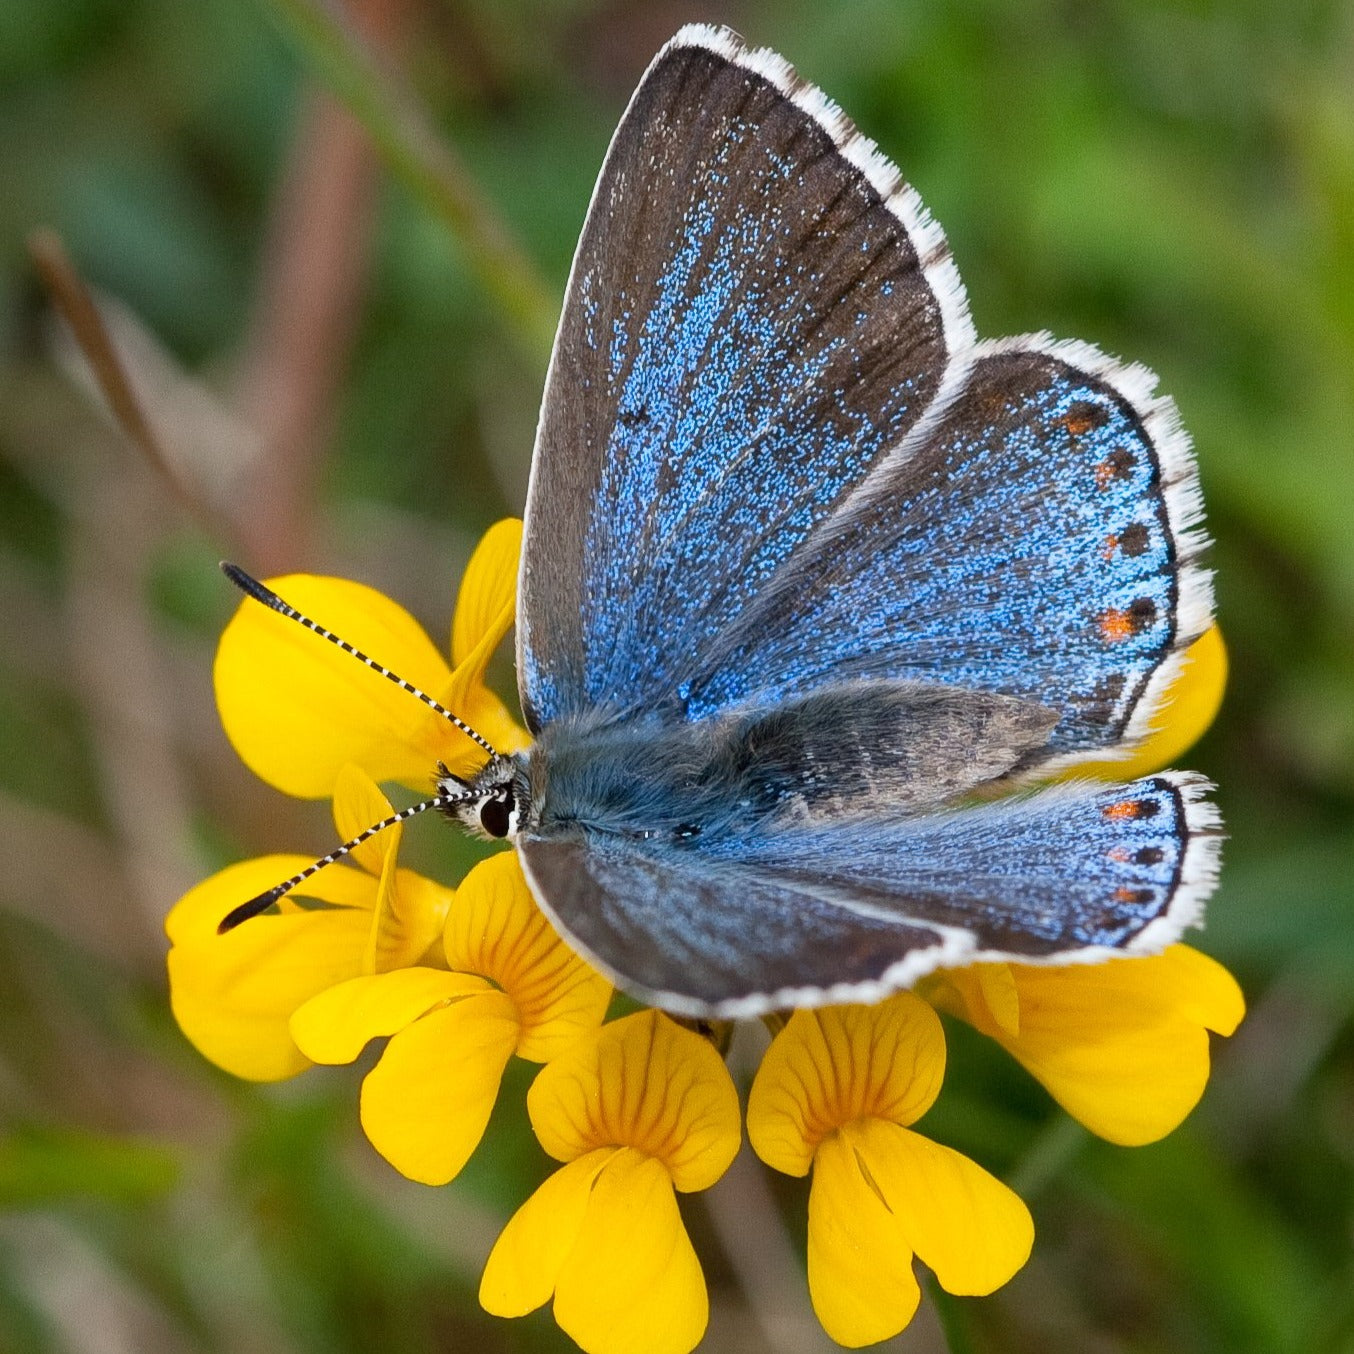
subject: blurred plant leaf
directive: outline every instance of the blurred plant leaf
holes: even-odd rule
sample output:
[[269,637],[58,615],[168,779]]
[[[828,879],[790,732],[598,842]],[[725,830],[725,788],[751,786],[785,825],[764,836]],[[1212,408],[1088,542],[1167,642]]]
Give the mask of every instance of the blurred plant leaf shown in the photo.
[[536,355],[549,354],[558,308],[548,288],[447,142],[439,137],[421,109],[378,63],[346,21],[324,0],[262,0],[266,8],[293,41],[310,69],[348,108],[369,133],[388,168],[443,223],[462,246],[471,265],[488,291],[498,300]]
[[165,1195],[173,1190],[180,1176],[181,1160],[174,1148],[147,1140],[89,1133],[74,1129],[28,1127],[17,1129],[0,1139],[0,1208],[26,1208],[82,1199],[98,1199],[121,1204],[135,1204]]

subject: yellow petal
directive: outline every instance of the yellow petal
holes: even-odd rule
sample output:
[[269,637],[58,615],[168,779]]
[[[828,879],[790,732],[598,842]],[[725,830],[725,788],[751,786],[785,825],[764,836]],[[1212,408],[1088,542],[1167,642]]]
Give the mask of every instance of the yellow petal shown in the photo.
[[602,1024],[611,995],[611,984],[579,958],[558,935],[533,901],[515,852],[497,854],[475,866],[463,880],[447,921],[444,936],[447,963],[453,970],[481,974],[502,988],[516,1004],[523,1027],[517,1054],[531,1061],[547,1062],[581,1034]]
[[[404,825],[396,823],[354,849],[350,856],[378,879],[377,896],[363,966],[366,973],[376,973],[417,964],[440,934],[455,892],[406,870],[396,868]],[[347,841],[393,814],[393,806],[367,774],[350,763],[340,770],[335,788],[333,809],[336,828],[341,839]]]
[[1177,945],[1156,956],[1053,968],[1025,965],[1010,965],[1019,994],[1020,1033],[1014,1038],[984,1020],[981,1006],[972,999],[973,980],[964,969],[945,976],[958,1000],[945,1003],[999,1042],[1031,1072],[1070,1114],[1099,1136],[1129,1146],[1157,1140],[1177,1127],[1201,1097],[1210,1071],[1209,1029],[1226,1034],[1234,1030],[1245,1008],[1236,980],[1219,964],[1187,946]]
[[1127,757],[1080,764],[1067,773],[1069,778],[1090,776],[1126,782],[1175,763],[1208,729],[1221,706],[1228,674],[1227,652],[1219,629],[1215,624],[1185,652],[1180,671],[1165,692],[1147,737]]
[[1235,1032],[1245,1014],[1245,1000],[1239,984],[1227,969],[1217,961],[1188,945],[1176,944],[1152,959],[1151,980],[1160,995],[1177,1010],[1217,1034],[1228,1036]]
[[[457,669],[439,697],[443,706],[453,711],[500,753],[508,754],[530,745],[530,736],[512,717],[500,699],[483,684],[484,667],[493,653],[486,642],[482,652],[472,654],[465,664]],[[439,757],[454,774],[465,776],[480,768],[486,759],[484,751],[437,716],[429,714],[424,735],[440,749]]]
[[[276,886],[314,862],[312,857],[279,854],[245,860],[223,869],[194,887],[172,908],[165,921],[166,934],[174,946],[196,940],[215,941],[219,922],[236,906]],[[375,882],[369,875],[340,865],[322,870],[282,900],[280,910],[285,913],[301,911],[308,900],[320,900],[336,907],[360,909],[366,925],[375,901]],[[251,921],[229,933],[261,935]],[[271,913],[256,919],[268,926],[277,918]]]
[[416,966],[377,975],[363,975],[335,985],[316,995],[297,1010],[291,1019],[291,1036],[309,1059],[319,1063],[338,1064],[353,1062],[371,1039],[391,1036],[438,1006],[493,990],[480,978]]
[[315,994],[358,973],[369,929],[375,882],[363,873],[339,865],[323,871],[305,884],[306,895],[338,905],[327,909],[304,909],[293,895],[283,901],[281,913],[255,917],[222,936],[216,926],[234,906],[268,889],[311,862],[305,857],[272,856],[241,862],[213,876],[189,892],[172,911],[165,926],[173,944],[168,959],[172,1011],[186,1036],[207,1058],[237,1076],[268,1082],[291,1076],[311,1065],[292,1040],[287,1024],[293,1012]]
[[623,1018],[582,1036],[542,1069],[527,1095],[528,1112],[541,1145],[558,1160],[571,1160],[602,1146],[631,1146],[665,1164],[677,1189],[687,1191],[707,1188],[725,1172],[737,1152],[741,1137],[737,1094],[723,1061],[707,1041],[652,1009]]
[[492,636],[492,652],[513,622],[523,525],[520,519],[508,518],[498,522],[487,531],[470,558],[460,584],[453,620],[450,650],[454,666],[460,667],[487,637]]
[[1012,966],[1005,963],[980,963],[953,970],[941,970],[922,979],[915,988],[919,995],[939,1009],[965,1020],[987,1036],[997,1039],[1019,1036],[1020,1030],[1020,1009],[1019,992]]
[[899,1125],[875,1119],[849,1126],[844,1135],[851,1143],[898,1224],[902,1236],[948,1292],[960,1295],[985,1295],[1008,1281],[1028,1258],[1033,1242],[1033,1222],[1025,1205],[1014,1192],[967,1157]]
[[[312,798],[331,795],[342,765],[353,762],[378,781],[396,779],[424,788],[444,745],[430,738],[425,705],[340,649],[278,613],[247,598],[224,631],[216,657],[214,676],[218,706],[226,733],[239,755],[260,777],[287,793]],[[431,695],[448,685],[451,671],[421,627],[403,608],[373,589],[343,579],[292,575],[268,581],[284,600]],[[443,720],[436,721],[451,731],[453,745],[468,741]]]
[[703,1336],[708,1320],[708,1298],[701,1270],[678,1210],[671,1179],[662,1163],[633,1150],[623,1150],[607,1161],[597,1176],[574,1245],[558,1275],[554,1308],[557,1323],[588,1354],[689,1354]]
[[815,1156],[808,1211],[808,1284],[814,1309],[827,1334],[838,1343],[854,1348],[884,1340],[901,1331],[912,1319],[921,1295],[912,1268],[912,1253],[895,1217],[864,1173],[855,1147],[840,1133],[833,1132],[822,1140]]
[[[334,786],[332,810],[334,823],[340,843],[347,841],[394,813],[393,806],[373,780],[359,767],[350,763],[339,769]],[[388,859],[397,853],[403,831],[403,824],[396,824],[364,842],[350,853],[350,860],[373,876],[380,876]]]
[[560,1271],[576,1243],[597,1174],[622,1149],[602,1147],[580,1157],[552,1174],[515,1213],[490,1252],[480,1284],[479,1299],[484,1310],[501,1317],[521,1316],[543,1305],[553,1294]]
[[441,940],[443,930],[456,898],[456,891],[412,871],[401,868],[393,872],[389,894],[381,897],[381,917],[389,920],[388,942],[379,946],[374,954],[376,972],[419,963],[440,966],[444,962]]
[[747,1118],[749,1140],[760,1158],[777,1170],[800,1177],[808,1171],[818,1144],[833,1130],[862,1116],[875,1116],[908,1125],[925,1113],[939,1093],[945,1062],[945,1042],[939,1021],[929,1006],[911,993],[900,993],[874,1006],[846,1006],[796,1012],[767,1049],[750,1093]]
[[377,1065],[363,1082],[360,1119],[369,1140],[387,1161],[408,1178],[430,1185],[445,1184],[457,1175],[480,1142],[493,1108],[504,1068],[516,1045],[519,1029],[511,1002],[500,992],[488,990],[435,1009],[394,1035]]
[[[530,739],[501,701],[483,682],[486,668],[514,620],[517,576],[523,526],[519,519],[504,519],[490,528],[473,553],[460,586],[451,633],[451,651],[455,668],[445,684],[431,694],[468,724],[500,753],[511,753],[528,745]],[[434,714],[426,713],[420,731],[423,740],[439,749],[437,755],[454,774],[467,775],[484,762],[484,751]]]
[[[529,735],[512,718],[500,699],[483,684],[484,672],[514,614],[510,607],[499,616],[500,625],[487,632],[454,671],[438,697],[441,704],[455,713],[501,754],[516,752],[530,743]],[[485,763],[486,754],[478,744],[460,734],[451,724],[430,711],[425,717],[423,737],[439,749],[438,756],[453,774],[465,776],[472,773]]]

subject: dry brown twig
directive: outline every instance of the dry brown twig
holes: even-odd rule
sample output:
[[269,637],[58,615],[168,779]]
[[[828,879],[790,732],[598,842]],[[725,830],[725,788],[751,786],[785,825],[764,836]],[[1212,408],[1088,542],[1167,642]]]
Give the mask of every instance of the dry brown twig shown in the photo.
[[181,478],[146,415],[130,375],[93,296],[71,260],[59,236],[52,229],[40,228],[29,235],[28,250],[55,306],[85,358],[110,411],[123,434],[151,466],[176,503],[210,532],[220,525],[200,497]]

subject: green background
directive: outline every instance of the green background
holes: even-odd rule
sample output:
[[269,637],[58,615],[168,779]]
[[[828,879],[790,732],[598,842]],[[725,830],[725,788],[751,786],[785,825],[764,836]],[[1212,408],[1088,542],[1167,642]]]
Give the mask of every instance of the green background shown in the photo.
[[[397,596],[442,636],[460,568],[483,527],[520,507],[549,331],[592,181],[627,94],[655,48],[686,19],[722,19],[789,56],[898,161],[948,232],[984,335],[1049,328],[1150,364],[1177,400],[1198,447],[1233,673],[1223,716],[1187,761],[1215,777],[1232,838],[1203,946],[1236,970],[1252,1008],[1197,1114],[1164,1144],[1130,1151],[1090,1141],[991,1047],[955,1031],[947,1090],[925,1126],[1023,1188],[1040,1231],[1032,1263],[995,1299],[930,1306],[893,1348],[916,1351],[1354,1351],[1354,895],[1351,885],[1354,715],[1354,9],[1334,3],[981,3],[590,4],[580,0],[363,0],[354,7],[415,112],[398,115],[306,0],[0,0],[0,1287],[0,1351],[545,1351],[570,1347],[546,1316],[498,1323],[475,1307],[477,1272],[494,1234],[549,1164],[523,1126],[524,1074],[510,1077],[486,1146],[456,1185],[433,1191],[400,1180],[360,1139],[352,1068],[260,1090],[217,1073],[187,1046],[168,1017],[160,924],[176,895],[209,870],[248,853],[327,849],[332,835],[323,806],[287,802],[239,768],[217,727],[209,684],[212,643],[236,600],[213,566],[226,553],[261,572],[304,567],[362,578]],[[709,1350],[821,1351],[792,1252],[802,1244],[803,1187],[745,1169],[686,1211],[713,1290]],[[36,277],[25,239],[51,225],[101,298],[192,513],[103,414]],[[407,834],[407,864],[454,872],[467,858],[452,836],[428,822]],[[363,108],[380,153],[318,93],[325,80]]]

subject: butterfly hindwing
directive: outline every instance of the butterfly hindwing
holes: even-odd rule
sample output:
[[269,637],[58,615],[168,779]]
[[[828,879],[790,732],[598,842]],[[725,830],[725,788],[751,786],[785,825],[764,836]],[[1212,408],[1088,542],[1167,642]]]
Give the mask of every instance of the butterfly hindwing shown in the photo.
[[519,682],[530,727],[601,705],[617,710],[645,710],[680,699],[682,681],[714,634],[739,614],[814,527],[843,502],[871,465],[906,436],[942,387],[951,351],[972,340],[960,286],[942,235],[894,169],[821,94],[770,53],[749,51],[723,31],[697,27],[679,33],[651,65],[615,135],[580,239],[547,383],[529,490],[519,604]]
[[699,850],[584,830],[519,840],[524,868],[542,905],[573,944],[629,991],[675,1011],[732,1017],[786,1006],[872,999],[938,968],[980,961],[1073,962],[1160,949],[1193,921],[1216,871],[1217,817],[1199,798],[1204,786],[1197,778],[1168,774],[1109,788],[1063,787],[1031,797],[894,822],[816,823]]
[[1152,400],[1150,374],[1113,363],[1083,345],[1024,339],[980,346],[955,397],[905,451],[878,464],[850,504],[819,531],[706,654],[706,667],[689,685],[688,711],[696,718],[753,698],[768,702],[845,677],[908,679],[994,690],[1041,701],[1060,714],[1046,757],[1067,763],[1142,735],[1184,648],[1208,626],[1211,610],[1210,578],[1198,564],[1200,501],[1189,450],[1169,402]]

